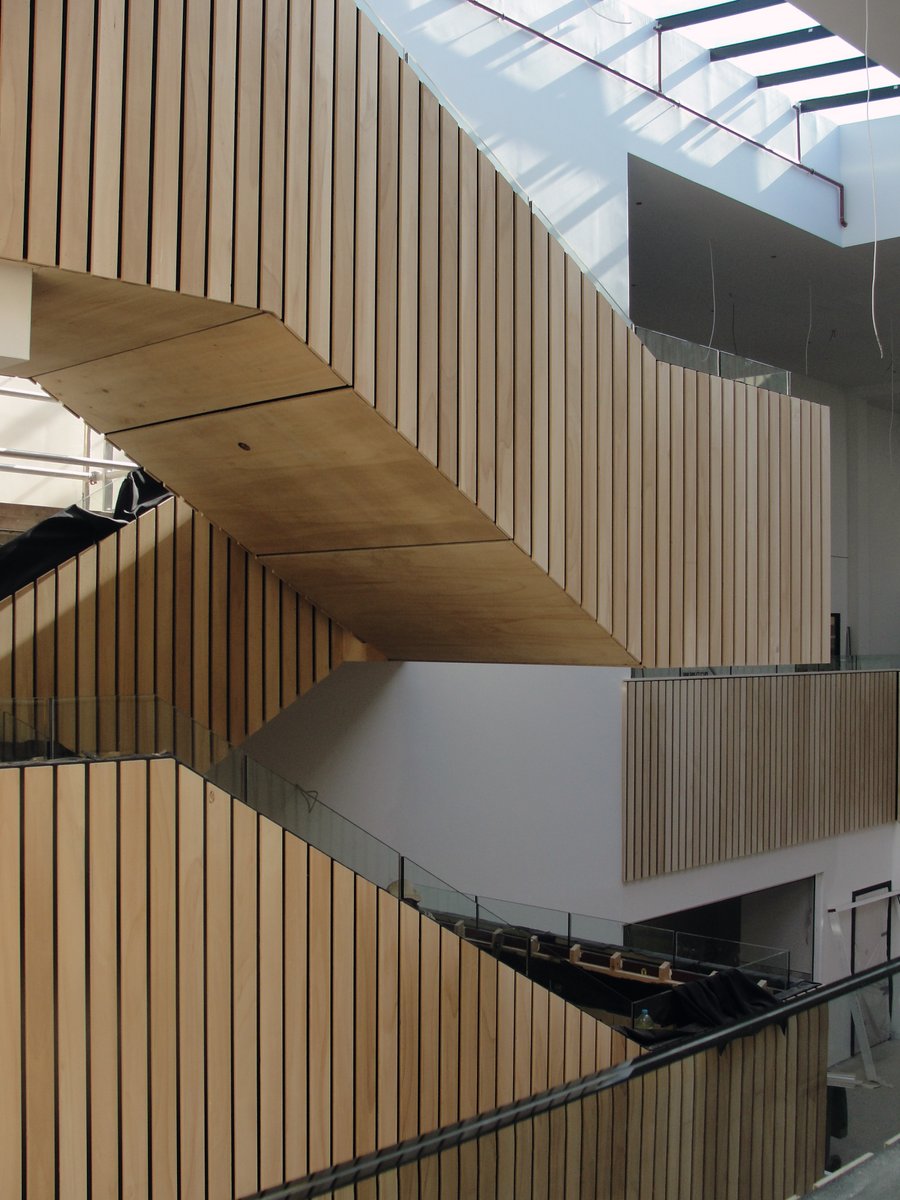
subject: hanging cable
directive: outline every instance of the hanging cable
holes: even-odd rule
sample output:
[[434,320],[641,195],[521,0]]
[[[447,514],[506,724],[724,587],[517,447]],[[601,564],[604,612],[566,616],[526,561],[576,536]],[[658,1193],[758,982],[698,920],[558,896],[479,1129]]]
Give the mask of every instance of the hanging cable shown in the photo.
[[813,319],[812,304],[812,286],[810,280],[808,284],[809,294],[808,328],[805,345],[805,368],[804,372],[807,377],[809,376],[809,348],[811,336]]
[[880,356],[883,360],[884,352],[878,330],[876,316],[876,287],[878,242],[876,173],[870,114],[870,97],[871,93],[869,59],[869,0],[865,0],[865,44],[864,49],[866,80],[866,121],[871,174],[873,225],[873,245],[871,299],[871,316],[873,329]]
[[890,317],[890,390],[891,402],[889,432],[889,462],[891,474],[893,474],[893,447],[892,443],[895,408],[895,384],[893,316]]
[[633,21],[629,20],[624,20],[611,17],[597,10],[592,0],[587,0],[588,7],[600,18],[614,24],[625,26],[633,25]]
[[712,243],[710,239],[709,244],[709,252],[711,279],[712,295],[712,325],[707,350],[711,351],[715,334],[716,326],[717,307],[716,298],[716,287],[714,263]]

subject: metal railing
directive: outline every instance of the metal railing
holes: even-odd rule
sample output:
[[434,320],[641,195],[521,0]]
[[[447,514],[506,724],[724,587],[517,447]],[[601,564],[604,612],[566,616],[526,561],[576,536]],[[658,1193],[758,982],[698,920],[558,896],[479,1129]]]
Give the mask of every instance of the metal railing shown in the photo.
[[[0,762],[88,760],[167,755],[373,883],[417,904],[421,911],[436,915],[447,925],[459,922],[488,934],[498,932],[542,931],[557,936],[563,957],[576,944],[636,954],[648,964],[648,974],[658,962],[695,973],[737,965],[784,988],[791,985],[790,956],[788,950],[697,937],[639,923],[623,923],[594,916],[466,893],[450,884],[327,805],[316,793],[280,776],[157,697],[0,699]],[[635,1001],[638,1011],[648,1003],[644,998]]]
[[[391,1190],[403,1178],[407,1186],[398,1194],[409,1196],[438,1194],[418,1187],[418,1179],[407,1171],[417,1164],[515,1127],[523,1126],[544,1115],[578,1104],[641,1079],[645,1080],[677,1064],[696,1059],[711,1050],[720,1051],[737,1039],[750,1037],[773,1027],[783,1031],[789,1019],[829,1005],[829,1027],[841,1021],[846,1000],[858,1000],[865,991],[891,983],[900,970],[900,959],[896,959],[819,988],[776,1007],[666,1047],[509,1104],[311,1174],[305,1178],[262,1190],[246,1200],[309,1200],[332,1193],[348,1198],[357,1195],[356,1186],[379,1177]],[[750,1101],[759,1105],[769,1104],[769,1096],[760,1094]],[[549,1195],[564,1194],[558,1180]],[[644,1151],[651,1156],[654,1148],[650,1144]],[[825,1161],[819,1164],[819,1175],[825,1170]],[[895,1113],[895,1122],[900,1127],[900,1113]],[[359,1191],[359,1196],[376,1193]]]

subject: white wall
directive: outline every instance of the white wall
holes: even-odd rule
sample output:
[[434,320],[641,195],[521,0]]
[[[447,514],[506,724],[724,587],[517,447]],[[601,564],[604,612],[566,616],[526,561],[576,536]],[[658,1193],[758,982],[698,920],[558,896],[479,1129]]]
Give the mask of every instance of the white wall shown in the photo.
[[[870,242],[877,231],[879,239],[900,236],[900,207],[896,202],[897,189],[900,178],[900,116],[878,116],[878,102],[871,106],[873,120],[856,122],[842,126],[839,133],[841,178],[847,190],[848,215],[852,218],[842,240],[845,246]],[[873,172],[875,181],[875,206],[872,192]],[[877,224],[873,218],[877,212]]]
[[468,892],[632,922],[817,875],[816,970],[821,979],[842,974],[840,957],[825,926],[825,908],[848,902],[853,890],[900,874],[900,834],[894,825],[625,886],[621,880],[621,671],[603,668],[422,664],[351,664],[318,686],[247,743],[248,753],[275,771],[319,792],[321,800],[453,885]]
[[[851,522],[851,584],[855,583],[858,610],[857,627],[853,639],[853,652],[861,654],[900,654],[900,417],[895,418],[892,430],[890,413],[870,405],[859,405],[851,410],[855,419],[851,420],[849,441],[851,480],[849,517]],[[853,569],[853,557],[858,557],[858,565]]]
[[893,421],[890,412],[826,384],[794,374],[791,389],[797,396],[827,405],[830,409],[832,510],[832,607],[841,613],[844,628],[851,627],[853,654],[869,656],[900,656],[900,398]]
[[14,364],[28,359],[30,354],[31,324],[32,268],[19,263],[0,261],[0,371],[5,371]]
[[347,665],[249,741],[247,751],[277,771],[319,791],[322,800],[456,887],[489,896],[602,915],[618,904],[620,865],[620,669],[410,663]]
[[[849,622],[855,633],[859,618],[859,609],[855,591],[851,603],[850,569],[850,506],[851,502],[849,428],[854,401],[838,388],[797,373],[791,373],[791,393],[797,397],[827,406],[830,414],[831,478],[831,610],[841,614],[844,630]],[[854,569],[858,565],[854,557]]]
[[[0,447],[21,450],[79,456],[84,455],[84,423],[56,402],[21,399],[0,393]],[[72,481],[26,474],[15,474],[0,471],[0,503],[38,505],[59,508],[82,501],[82,481]],[[34,463],[29,465],[53,467],[58,470],[77,471],[81,468],[55,464]],[[11,466],[18,460],[3,458],[0,462]]]

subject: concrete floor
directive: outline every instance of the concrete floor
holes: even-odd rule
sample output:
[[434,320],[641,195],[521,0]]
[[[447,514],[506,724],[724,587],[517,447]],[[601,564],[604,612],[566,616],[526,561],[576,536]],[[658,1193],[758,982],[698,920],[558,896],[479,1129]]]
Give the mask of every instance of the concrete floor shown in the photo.
[[876,1154],[858,1166],[852,1167],[845,1173],[824,1178],[808,1196],[817,1200],[854,1200],[859,1197],[865,1200],[896,1200],[900,1194],[900,1143]]
[[[847,1163],[867,1152],[880,1150],[886,1141],[900,1132],[900,1041],[893,1040],[874,1047],[872,1052],[876,1070],[885,1085],[878,1087],[855,1087],[848,1090],[848,1136],[843,1139],[831,1139],[831,1153],[839,1155],[843,1163]],[[857,1056],[828,1068],[833,1072],[855,1075],[864,1080],[865,1075],[861,1058]],[[896,1187],[894,1198],[900,1197],[900,1186]]]
[[[845,1167],[867,1152],[874,1156],[842,1173],[823,1176],[809,1196],[822,1200],[898,1200],[900,1196],[900,1141],[886,1148],[884,1143],[900,1134],[900,1042],[894,1039],[873,1048],[872,1055],[882,1086],[858,1086],[848,1090],[848,1137],[830,1140],[830,1154],[839,1156]],[[860,1055],[830,1066],[830,1071],[866,1079]]]

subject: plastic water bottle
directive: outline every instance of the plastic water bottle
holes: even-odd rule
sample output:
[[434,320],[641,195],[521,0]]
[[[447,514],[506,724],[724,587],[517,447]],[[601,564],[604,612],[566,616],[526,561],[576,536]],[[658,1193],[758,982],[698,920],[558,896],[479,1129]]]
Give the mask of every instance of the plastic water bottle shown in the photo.
[[656,1029],[656,1024],[646,1008],[643,1008],[634,1022],[634,1027],[636,1030],[649,1031]]

